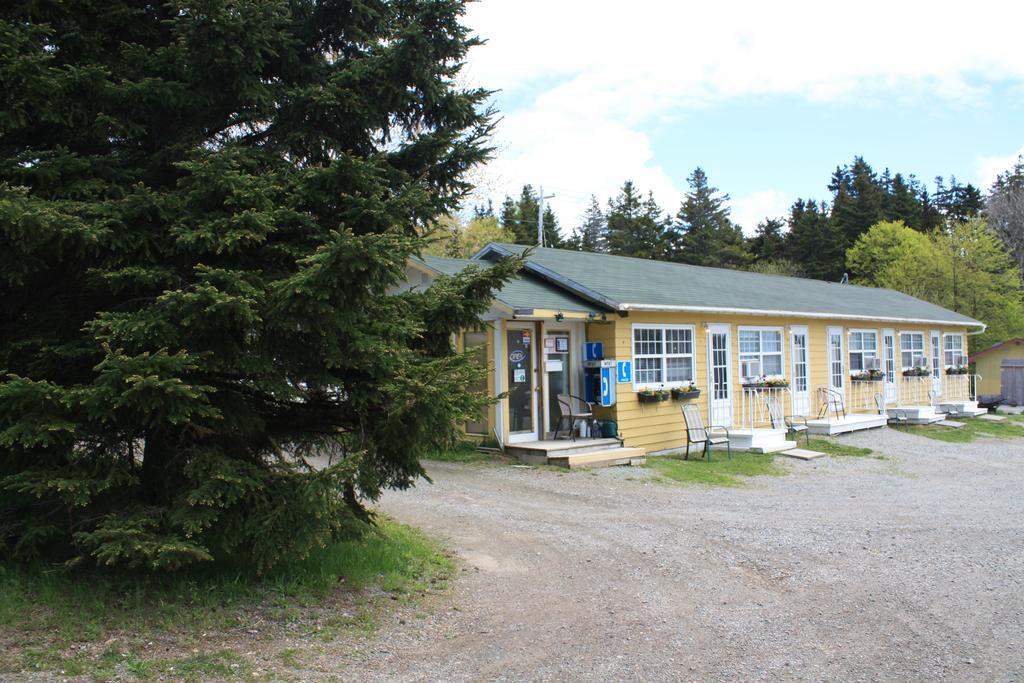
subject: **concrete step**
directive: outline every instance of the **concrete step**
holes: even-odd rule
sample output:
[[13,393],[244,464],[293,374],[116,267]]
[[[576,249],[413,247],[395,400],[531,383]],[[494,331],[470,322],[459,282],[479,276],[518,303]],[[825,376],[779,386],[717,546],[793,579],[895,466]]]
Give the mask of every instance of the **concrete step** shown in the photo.
[[806,461],[824,457],[826,453],[797,448],[796,448],[778,453],[778,455],[789,457]]
[[646,451],[642,448],[627,448],[621,447],[588,453],[564,455],[560,454],[548,457],[547,464],[572,469],[591,467],[626,465],[636,465],[643,464],[646,459]]

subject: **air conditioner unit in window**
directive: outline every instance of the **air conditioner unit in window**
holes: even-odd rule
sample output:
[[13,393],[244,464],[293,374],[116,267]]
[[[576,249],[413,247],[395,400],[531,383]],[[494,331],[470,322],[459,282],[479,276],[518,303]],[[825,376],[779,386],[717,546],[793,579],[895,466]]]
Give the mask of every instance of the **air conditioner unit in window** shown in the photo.
[[745,360],[740,362],[740,374],[744,380],[757,378],[761,376],[760,362],[757,360]]
[[925,357],[921,356],[915,356],[913,360],[913,365],[916,367],[923,367],[928,366]]
[[867,357],[864,361],[865,370],[881,370],[881,362],[879,358],[875,357]]

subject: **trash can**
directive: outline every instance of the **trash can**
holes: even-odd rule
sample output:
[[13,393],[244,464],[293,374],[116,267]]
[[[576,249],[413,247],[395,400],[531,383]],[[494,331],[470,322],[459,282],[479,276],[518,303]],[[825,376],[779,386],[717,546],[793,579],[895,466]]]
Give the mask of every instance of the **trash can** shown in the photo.
[[600,422],[601,436],[605,438],[615,438],[618,434],[617,422],[610,420],[605,420]]

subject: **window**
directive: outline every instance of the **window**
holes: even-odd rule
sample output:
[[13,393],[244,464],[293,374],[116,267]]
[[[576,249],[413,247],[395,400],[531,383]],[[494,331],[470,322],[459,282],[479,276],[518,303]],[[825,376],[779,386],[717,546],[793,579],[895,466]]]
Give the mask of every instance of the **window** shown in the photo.
[[665,326],[633,325],[633,336],[634,386],[653,385],[679,386],[694,380],[694,328],[690,326]]
[[900,337],[901,359],[901,366],[904,371],[915,367],[915,363],[923,363],[924,355],[924,346],[923,333],[917,332],[901,332]]
[[965,364],[964,353],[964,337],[960,334],[948,334],[945,336],[944,355],[944,362],[946,367],[960,366]]
[[739,359],[741,371],[741,377],[745,379],[763,375],[768,376],[783,376],[782,341],[782,331],[777,329],[740,329],[739,331]]
[[870,359],[877,359],[877,331],[851,331],[849,339],[850,373],[862,372],[871,369],[877,369]]

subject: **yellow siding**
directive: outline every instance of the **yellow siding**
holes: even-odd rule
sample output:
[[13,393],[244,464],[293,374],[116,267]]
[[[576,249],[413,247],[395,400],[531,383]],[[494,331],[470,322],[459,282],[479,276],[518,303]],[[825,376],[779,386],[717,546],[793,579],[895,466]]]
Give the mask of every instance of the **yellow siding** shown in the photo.
[[[730,328],[734,413],[737,409],[741,390],[738,374],[738,327],[770,327],[783,328],[783,368],[787,378],[791,376],[790,337],[785,332],[788,326],[799,325],[808,327],[809,388],[813,410],[815,389],[828,385],[827,347],[827,328],[835,326],[844,328],[844,363],[848,396],[850,387],[849,368],[848,330],[874,330],[878,333],[879,357],[882,357],[882,329],[915,331],[919,330],[924,334],[926,356],[931,353],[929,334],[934,328],[943,332],[966,332],[963,328],[932,326],[902,326],[891,323],[848,320],[815,320],[760,316],[699,315],[692,314],[633,311],[625,318],[616,318],[604,324],[592,323],[587,326],[587,340],[604,342],[606,358],[632,359],[632,324],[667,324],[690,325],[694,327],[695,381],[702,394],[695,401],[707,419],[708,413],[708,373],[707,340],[703,324],[727,324]],[[627,446],[644,447],[650,452],[686,447],[680,401],[640,404],[631,384],[618,384],[617,389],[617,405],[601,411],[599,416],[616,420]],[[899,374],[899,337],[896,341],[896,366]]]
[[978,393],[986,395],[1001,395],[1001,374],[1000,367],[1003,359],[1010,358],[1024,358],[1024,344],[1014,341],[1002,347],[988,352],[978,357],[975,363],[975,373],[981,377],[979,383]]

